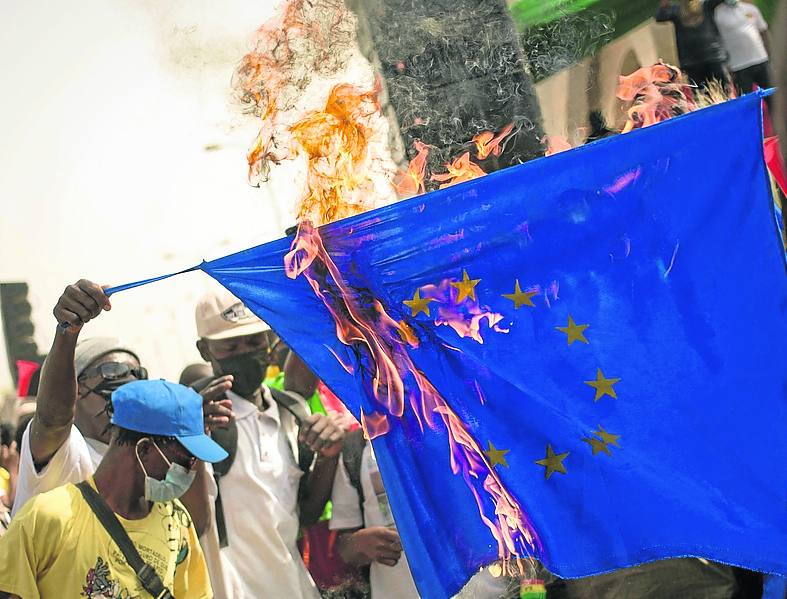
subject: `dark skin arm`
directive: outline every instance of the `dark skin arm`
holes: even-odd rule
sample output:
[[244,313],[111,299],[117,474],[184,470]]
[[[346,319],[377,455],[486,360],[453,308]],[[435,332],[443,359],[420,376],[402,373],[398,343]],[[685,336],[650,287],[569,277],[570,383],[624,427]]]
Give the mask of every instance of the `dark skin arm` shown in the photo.
[[402,549],[401,542],[397,531],[384,527],[370,527],[358,529],[347,529],[340,531],[337,540],[337,548],[342,559],[345,563],[356,566],[368,565],[375,561],[388,566],[395,566],[401,557]]
[[83,279],[67,287],[59,299],[53,311],[54,316],[58,323],[68,323],[72,325],[67,329],[57,328],[52,346],[42,368],[35,416],[30,423],[30,443],[33,460],[38,465],[45,465],[68,438],[74,420],[77,397],[77,384],[74,363],[74,353],[80,331],[83,325],[99,315],[103,311],[112,309],[109,300],[100,286],[90,281]]
[[[194,481],[189,489],[180,499],[188,510],[198,536],[202,535],[208,526],[210,515],[208,488],[209,475],[203,462],[199,461],[193,466],[196,473]],[[216,427],[227,426],[232,415],[231,402],[225,395],[231,384],[232,376],[225,376],[211,382],[206,388],[202,390],[204,419],[207,432]]]
[[181,496],[180,500],[184,505],[189,513],[196,532],[197,536],[201,536],[207,528],[210,516],[209,505],[208,487],[207,482],[209,478],[204,462],[198,460],[193,467],[196,474],[194,481],[186,493]]
[[294,392],[307,399],[313,395],[317,388],[318,380],[314,374],[298,356],[294,352],[290,351],[284,366],[284,388],[285,390]]
[[312,470],[304,475],[305,479],[302,483],[302,491],[299,498],[300,518],[302,526],[309,526],[317,522],[324,511],[326,503],[330,498],[344,435],[344,431],[336,422],[334,417],[321,414],[313,414],[302,424],[299,434],[299,442],[307,446],[318,455]]
[[22,599],[17,595],[11,594],[1,591],[0,592],[0,599]]

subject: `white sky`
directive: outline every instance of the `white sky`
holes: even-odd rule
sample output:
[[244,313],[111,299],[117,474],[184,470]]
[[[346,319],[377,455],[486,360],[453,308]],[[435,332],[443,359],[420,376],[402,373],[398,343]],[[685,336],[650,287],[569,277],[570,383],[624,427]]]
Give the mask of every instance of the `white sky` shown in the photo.
[[[88,0],[68,2],[0,0],[0,281],[28,281],[39,349],[47,352],[56,326],[50,311],[65,286],[83,276],[103,284],[117,284],[169,272],[280,236],[292,220],[290,215],[296,178],[280,170],[274,185],[258,190],[246,183],[245,153],[257,130],[257,122],[243,115],[231,99],[230,77],[254,30],[271,15],[276,0],[229,0],[219,3],[206,0]],[[82,335],[115,334],[138,348],[152,375],[176,378],[184,364],[197,360],[193,311],[197,297],[213,283],[199,271],[113,296],[113,309],[85,328]],[[0,348],[0,392],[12,385]],[[221,144],[218,151],[205,151],[206,144]]]

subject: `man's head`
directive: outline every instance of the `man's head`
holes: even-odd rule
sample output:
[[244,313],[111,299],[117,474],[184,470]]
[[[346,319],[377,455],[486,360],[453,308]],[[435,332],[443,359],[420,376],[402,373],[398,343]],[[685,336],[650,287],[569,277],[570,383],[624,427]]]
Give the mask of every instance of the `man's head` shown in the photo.
[[78,387],[78,400],[76,406],[75,424],[84,436],[106,443],[109,443],[109,427],[111,407],[109,402],[112,392],[125,384],[133,381],[147,378],[147,371],[141,366],[137,353],[121,344],[117,339],[105,337],[97,337],[84,340],[77,344],[75,352],[75,365]]
[[206,363],[194,363],[185,367],[181,373],[179,379],[179,384],[190,387],[194,383],[202,379],[205,379],[212,376],[213,372],[211,365]]
[[280,358],[278,351],[281,345],[278,338],[268,325],[246,308],[235,296],[225,291],[208,293],[199,303],[196,310],[196,320],[198,335],[197,347],[203,359],[211,363],[215,376],[233,375],[233,391],[242,397],[249,398],[256,394],[264,378],[268,365],[277,364]]
[[127,460],[133,469],[138,467],[145,480],[145,498],[151,501],[167,501],[180,496],[188,489],[194,477],[192,467],[197,459],[211,463],[223,460],[228,454],[206,434],[204,428],[201,396],[187,387],[162,380],[141,380],[125,384],[112,394],[113,410],[111,420],[113,426],[110,443],[110,451],[133,452],[134,461]]

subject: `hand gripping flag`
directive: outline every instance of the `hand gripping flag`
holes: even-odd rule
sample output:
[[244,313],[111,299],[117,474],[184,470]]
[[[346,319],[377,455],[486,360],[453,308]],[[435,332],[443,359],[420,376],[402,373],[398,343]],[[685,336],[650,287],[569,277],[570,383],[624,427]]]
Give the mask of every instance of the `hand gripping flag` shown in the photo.
[[365,424],[370,434],[411,570],[422,597],[450,597],[484,563],[531,554],[559,577],[578,577],[674,556],[698,556],[762,571],[787,574],[787,287],[784,256],[763,159],[759,95],[751,95],[657,125],[519,166],[322,227],[315,243],[318,258],[295,280],[285,274],[284,261],[292,240],[283,239],[201,265],[273,327]]

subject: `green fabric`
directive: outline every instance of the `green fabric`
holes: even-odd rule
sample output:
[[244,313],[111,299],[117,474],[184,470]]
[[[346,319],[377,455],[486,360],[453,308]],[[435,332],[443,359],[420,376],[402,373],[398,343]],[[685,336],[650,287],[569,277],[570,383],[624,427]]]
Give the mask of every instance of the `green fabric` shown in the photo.
[[[308,399],[306,401],[312,414],[317,413],[327,415],[327,413],[320,398],[318,391],[315,391],[313,395]],[[266,386],[284,391],[284,372],[280,372],[276,377],[265,379],[263,382]]]
[[[572,14],[591,9],[598,12],[613,13],[617,24],[614,37],[618,37],[640,23],[655,15],[658,3],[651,0],[518,0],[513,2],[510,9],[513,18],[521,30],[560,19]],[[770,22],[774,16],[778,0],[757,0],[753,3],[760,8],[766,21]]]
[[[598,51],[601,47],[620,37],[655,15],[659,4],[654,0],[516,0],[510,7],[512,17],[517,27],[522,33],[522,45],[530,65],[533,77],[537,82],[575,64]],[[758,0],[753,3],[759,7],[766,21],[771,22],[774,17],[778,0]]]
[[[318,392],[316,390],[313,395],[307,401],[311,414],[318,413],[328,415],[323,405]],[[263,384],[271,388],[283,391],[285,384],[285,377],[284,372],[280,372],[276,377],[264,379]],[[332,512],[332,503],[328,500],[322,515],[319,520],[320,522],[330,520]]]

